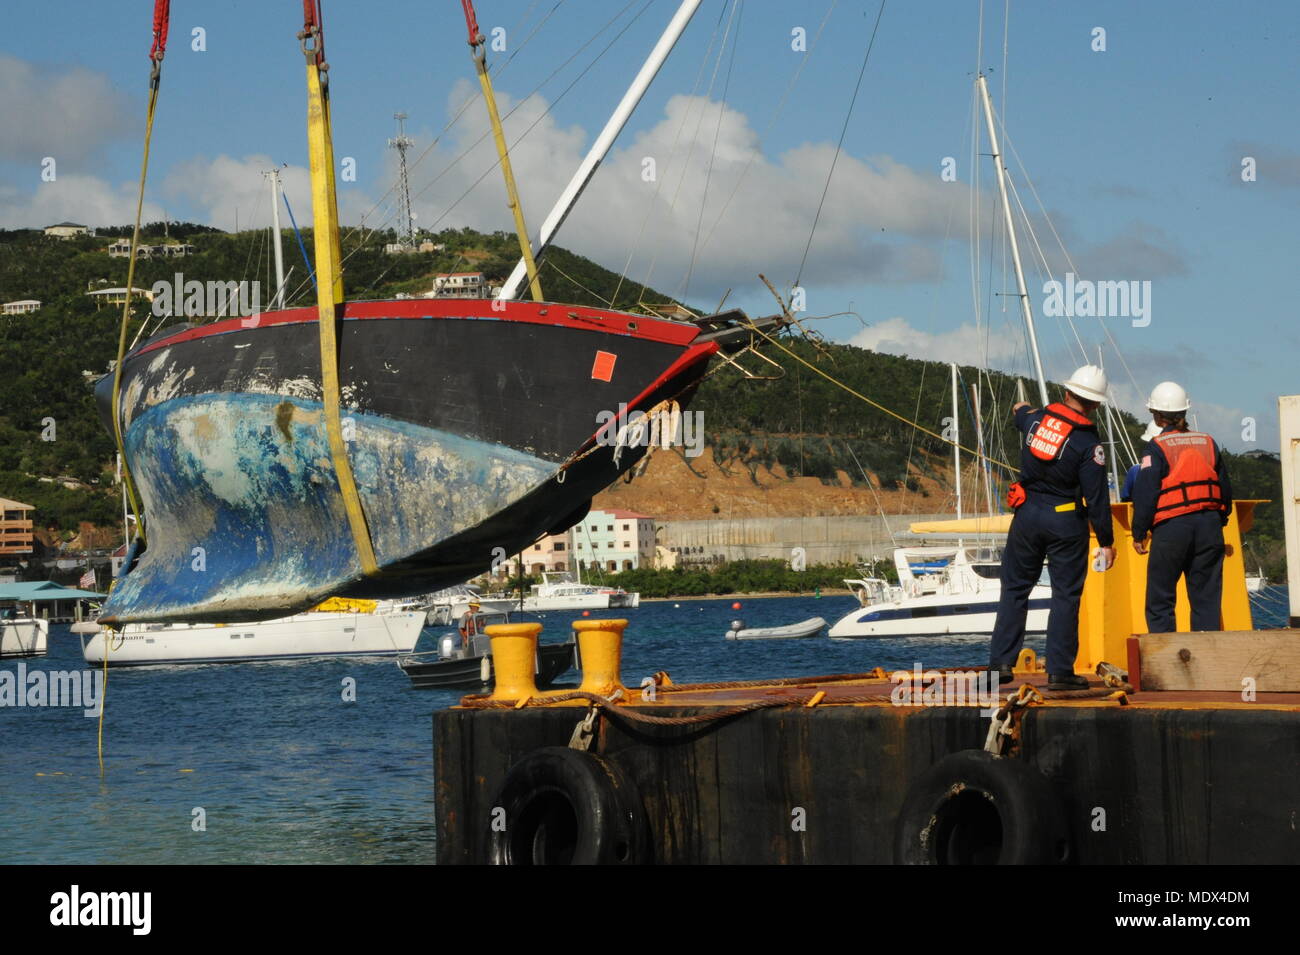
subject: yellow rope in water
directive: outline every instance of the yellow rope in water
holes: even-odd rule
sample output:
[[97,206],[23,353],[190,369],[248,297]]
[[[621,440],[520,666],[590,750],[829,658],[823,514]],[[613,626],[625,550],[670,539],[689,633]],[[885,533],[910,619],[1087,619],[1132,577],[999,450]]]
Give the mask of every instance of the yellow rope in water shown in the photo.
[[370,577],[379,571],[364,510],[357,489],[341,427],[336,308],[343,300],[336,197],[334,189],[332,140],[330,135],[328,95],[313,55],[309,55],[307,65],[308,97],[308,132],[314,220],[314,247],[316,262],[319,336],[321,367],[322,397],[331,456],[349,525],[363,574]]
[[111,645],[111,630],[105,627],[102,631],[104,635],[104,652],[102,670],[102,681],[100,700],[100,711],[98,721],[97,747],[99,771],[101,778],[104,774],[103,747],[103,728],[106,705],[108,656]]

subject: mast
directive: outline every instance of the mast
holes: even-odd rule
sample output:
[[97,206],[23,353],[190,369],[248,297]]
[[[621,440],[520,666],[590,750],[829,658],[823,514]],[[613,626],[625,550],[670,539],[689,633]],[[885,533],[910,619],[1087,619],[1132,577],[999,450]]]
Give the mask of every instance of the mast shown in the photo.
[[[541,256],[562,224],[636,107],[699,6],[702,0],[683,0],[675,14],[577,170],[542,224],[538,242],[533,251],[536,257]],[[499,299],[514,299],[526,273],[526,263],[522,259],[515,267],[499,293]]]
[[957,365],[954,361],[951,365],[952,403],[952,425],[954,466],[956,501],[956,516],[958,520],[962,519],[962,496],[958,404],[958,372]]
[[284,271],[281,227],[278,209],[280,184],[278,169],[272,169],[262,174],[268,178],[271,188],[271,196],[274,257],[276,276],[276,288],[270,304],[271,310],[284,309],[284,297],[286,280]]
[[973,384],[971,388],[977,441],[977,450],[980,458],[981,470],[981,476],[983,480],[986,503],[990,517],[995,514],[993,506],[992,485],[989,466],[985,449],[982,428],[982,414],[980,392],[978,384]]
[[977,79],[983,105],[990,142],[991,153],[997,173],[1001,202],[1004,214],[1006,230],[1013,261],[1022,313],[1039,388],[1042,407],[1046,407],[1049,400],[1036,336],[1036,332],[1019,251],[1013,215],[1009,200],[1006,182],[1006,170],[998,143],[993,110],[985,77],[982,72]]

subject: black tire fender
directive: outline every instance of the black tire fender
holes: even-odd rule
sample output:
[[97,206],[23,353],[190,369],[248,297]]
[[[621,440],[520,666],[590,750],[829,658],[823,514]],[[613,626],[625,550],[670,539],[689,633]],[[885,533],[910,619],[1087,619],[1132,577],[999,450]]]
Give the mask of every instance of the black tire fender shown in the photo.
[[505,812],[489,826],[488,861],[493,864],[516,865],[555,864],[638,864],[648,861],[649,839],[642,802],[625,775],[616,765],[597,755],[567,747],[545,747],[527,754],[510,768],[492,806]]
[[982,750],[964,750],[947,756],[919,775],[908,791],[895,825],[894,860],[898,864],[945,865],[1012,864],[1054,865],[1071,862],[1069,834],[1061,801],[1050,782],[1037,770],[1021,760],[1001,757]]

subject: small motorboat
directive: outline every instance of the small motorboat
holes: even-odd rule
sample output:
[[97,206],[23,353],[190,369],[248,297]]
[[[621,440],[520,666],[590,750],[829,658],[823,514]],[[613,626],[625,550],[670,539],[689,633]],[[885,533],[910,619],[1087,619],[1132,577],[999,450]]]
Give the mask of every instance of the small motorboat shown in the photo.
[[[413,689],[490,688],[494,680],[490,641],[486,631],[487,626],[522,621],[517,613],[513,620],[509,613],[500,611],[474,613],[457,631],[445,632],[438,637],[436,649],[415,652],[399,655],[397,659],[399,665],[409,678]],[[571,632],[569,640],[559,643],[539,643],[535,665],[535,681],[538,686],[549,686],[561,675],[576,665],[576,642]]]
[[748,628],[744,627],[743,621],[736,620],[732,622],[732,628],[726,632],[726,639],[739,640],[776,639],[789,639],[808,638],[816,636],[827,626],[827,621],[819,617],[815,617],[794,624],[772,627]]

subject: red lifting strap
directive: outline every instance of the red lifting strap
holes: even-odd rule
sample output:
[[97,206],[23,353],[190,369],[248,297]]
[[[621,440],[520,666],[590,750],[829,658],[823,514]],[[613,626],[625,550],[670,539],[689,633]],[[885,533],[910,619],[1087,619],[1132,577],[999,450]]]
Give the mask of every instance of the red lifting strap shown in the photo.
[[161,61],[164,55],[167,39],[169,23],[169,10],[170,0],[155,0],[155,6],[153,24],[153,41],[150,52],[150,60]]
[[469,45],[473,46],[477,46],[479,41],[480,32],[473,5],[472,0],[462,0],[462,5],[464,9],[468,29]]

